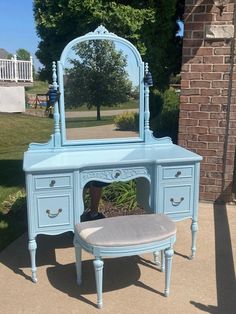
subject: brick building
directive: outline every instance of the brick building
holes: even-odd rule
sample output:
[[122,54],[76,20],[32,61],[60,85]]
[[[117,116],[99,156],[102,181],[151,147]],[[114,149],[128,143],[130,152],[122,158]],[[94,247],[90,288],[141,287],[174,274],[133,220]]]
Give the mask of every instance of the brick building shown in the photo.
[[201,167],[200,199],[206,201],[232,201],[234,197],[235,187],[234,173],[235,169],[236,127],[236,23],[236,0],[223,0],[223,6],[219,0],[185,0],[185,31],[184,36],[181,81],[181,91],[178,144],[183,146],[203,156]]

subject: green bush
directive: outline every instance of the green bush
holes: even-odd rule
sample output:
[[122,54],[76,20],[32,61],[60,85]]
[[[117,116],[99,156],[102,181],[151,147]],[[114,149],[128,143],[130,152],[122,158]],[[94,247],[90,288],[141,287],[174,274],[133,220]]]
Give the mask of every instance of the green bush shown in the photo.
[[135,112],[125,112],[121,114],[116,116],[114,119],[114,123],[115,123],[117,129],[125,131],[137,131],[139,126],[139,114]]
[[160,112],[156,115],[152,113],[150,122],[150,126],[153,132],[155,137],[160,137],[167,136],[171,137],[174,143],[177,143],[178,131],[179,106],[179,96],[173,88],[169,88],[169,89],[163,92],[156,92],[156,98],[159,102],[159,106],[161,106]]
[[103,200],[106,201],[114,203],[118,208],[122,208],[124,209],[131,210],[137,207],[136,192],[136,183],[135,179],[127,182],[116,182],[104,188],[103,193]]

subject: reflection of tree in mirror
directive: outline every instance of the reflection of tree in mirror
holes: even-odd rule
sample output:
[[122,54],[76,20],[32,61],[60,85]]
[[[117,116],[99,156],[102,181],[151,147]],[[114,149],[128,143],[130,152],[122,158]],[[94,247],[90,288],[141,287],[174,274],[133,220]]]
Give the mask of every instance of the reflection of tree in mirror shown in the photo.
[[132,88],[132,83],[126,70],[127,62],[127,58],[121,50],[116,50],[114,43],[108,40],[91,40],[77,44],[74,49],[76,57],[69,59],[70,65],[65,71],[65,106],[68,108],[76,108],[85,104],[90,109],[95,105],[97,112],[97,120],[101,120],[100,111],[101,106],[107,106],[111,107],[123,102],[127,102],[130,98],[134,98],[135,93],[135,89]]

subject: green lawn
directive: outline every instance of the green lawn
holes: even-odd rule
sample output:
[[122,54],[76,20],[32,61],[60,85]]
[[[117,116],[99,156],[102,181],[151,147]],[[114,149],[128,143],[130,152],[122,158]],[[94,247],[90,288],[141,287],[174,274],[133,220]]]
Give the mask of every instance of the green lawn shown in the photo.
[[21,114],[12,114],[0,113],[0,124],[1,128],[0,145],[0,250],[4,248],[24,231],[26,230],[26,222],[25,191],[25,182],[24,173],[22,169],[23,164],[22,160],[24,151],[26,151],[30,142],[45,142],[49,140],[50,134],[52,134],[53,123],[52,119],[35,117]]

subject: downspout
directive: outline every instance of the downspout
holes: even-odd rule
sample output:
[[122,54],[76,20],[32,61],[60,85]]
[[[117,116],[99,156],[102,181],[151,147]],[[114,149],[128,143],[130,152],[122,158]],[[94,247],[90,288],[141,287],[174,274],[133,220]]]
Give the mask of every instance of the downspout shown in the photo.
[[230,117],[231,109],[232,94],[233,80],[234,64],[235,60],[234,55],[235,50],[236,32],[236,4],[234,4],[234,15],[233,19],[234,31],[234,36],[231,40],[230,51],[230,70],[229,77],[228,92],[227,101],[226,122],[226,126],[224,142],[223,157],[222,166],[223,164],[222,175],[221,198],[225,201],[229,201],[224,199],[226,195],[225,194],[227,187],[225,187],[225,182],[226,182],[225,178],[225,174],[227,165],[227,152],[228,148],[229,132]]

